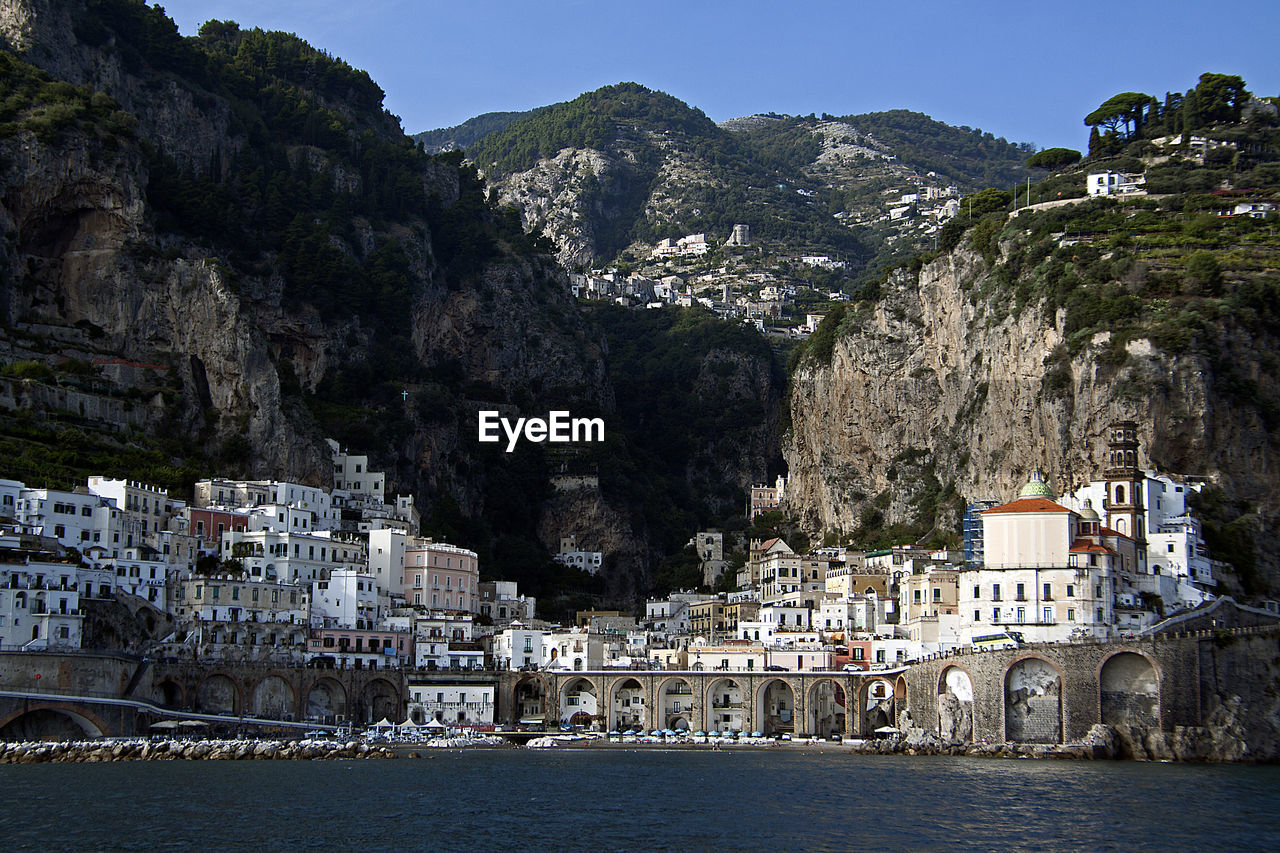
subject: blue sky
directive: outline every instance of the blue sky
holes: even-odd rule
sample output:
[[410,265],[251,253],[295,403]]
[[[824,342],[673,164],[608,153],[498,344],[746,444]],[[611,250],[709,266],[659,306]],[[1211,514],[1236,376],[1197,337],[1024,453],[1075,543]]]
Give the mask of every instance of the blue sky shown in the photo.
[[1079,0],[1073,3],[820,0],[793,2],[666,0],[620,3],[603,0],[414,0],[171,0],[162,4],[184,34],[194,34],[205,19],[233,19],[243,26],[288,31],[368,72],[387,94],[385,104],[411,132],[451,126],[483,112],[524,109],[565,100],[612,82],[633,81],[673,94],[717,120],[760,112],[849,114],[898,108],[916,109],[948,123],[982,128],[1015,142],[1082,148],[1088,143],[1082,117],[1115,92],[1137,90],[1157,95],[1191,88],[1202,71],[1241,75],[1255,94],[1280,95],[1276,39],[1280,31],[1280,2],[1265,0],[1230,2]]

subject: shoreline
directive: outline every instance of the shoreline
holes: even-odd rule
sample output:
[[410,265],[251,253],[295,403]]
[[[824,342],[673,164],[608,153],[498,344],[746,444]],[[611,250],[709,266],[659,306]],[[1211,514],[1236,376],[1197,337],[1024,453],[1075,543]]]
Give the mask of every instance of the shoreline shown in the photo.
[[441,751],[498,750],[648,751],[772,751],[868,755],[946,756],[955,757],[1060,760],[1147,761],[1170,763],[1257,764],[1276,763],[1243,759],[1172,759],[1127,754],[1116,741],[1104,738],[1068,744],[991,743],[944,743],[928,738],[911,738],[841,741],[819,740],[767,740],[763,742],[664,742],[624,741],[606,738],[562,738],[553,736],[522,746],[491,736],[476,738],[443,738],[415,743],[374,744],[360,739],[345,740],[207,739],[196,740],[139,738],[105,740],[0,742],[0,764],[93,763],[131,761],[268,760],[283,761],[390,759],[421,760]]

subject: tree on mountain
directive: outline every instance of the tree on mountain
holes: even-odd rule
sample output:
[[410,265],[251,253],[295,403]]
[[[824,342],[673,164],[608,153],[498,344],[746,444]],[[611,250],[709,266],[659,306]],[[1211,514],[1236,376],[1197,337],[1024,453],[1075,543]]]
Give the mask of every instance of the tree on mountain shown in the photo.
[[1241,76],[1205,73],[1199,77],[1199,83],[1194,90],[1200,113],[1199,119],[1205,123],[1235,123],[1240,121],[1241,111],[1251,97]]
[[1030,168],[1045,169],[1051,170],[1061,168],[1076,163],[1082,159],[1081,151],[1060,147],[1046,149],[1031,155],[1026,161],[1026,165]]
[[994,188],[987,188],[961,198],[961,211],[975,218],[992,212],[1005,210],[1010,204],[1012,200],[1012,192]]
[[1152,95],[1136,92],[1124,92],[1111,97],[1083,119],[1084,123],[1091,126],[1106,128],[1106,133],[1112,135],[1122,135],[1126,140],[1140,133],[1144,117],[1144,113],[1152,102]]

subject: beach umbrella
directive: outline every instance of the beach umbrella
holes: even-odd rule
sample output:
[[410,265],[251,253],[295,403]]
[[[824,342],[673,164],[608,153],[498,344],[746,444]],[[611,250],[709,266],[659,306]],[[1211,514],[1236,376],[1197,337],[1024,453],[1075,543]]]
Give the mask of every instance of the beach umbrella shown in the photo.
[[703,731],[698,731],[694,733],[695,738],[696,737],[706,737],[707,733]]
[[720,733],[715,730],[713,730],[708,733],[709,738],[710,737],[719,737]]
[[650,732],[651,736],[658,737],[663,735],[663,731],[654,729]]
[[763,733],[759,731],[756,731],[752,733],[752,737],[757,738],[763,737]]

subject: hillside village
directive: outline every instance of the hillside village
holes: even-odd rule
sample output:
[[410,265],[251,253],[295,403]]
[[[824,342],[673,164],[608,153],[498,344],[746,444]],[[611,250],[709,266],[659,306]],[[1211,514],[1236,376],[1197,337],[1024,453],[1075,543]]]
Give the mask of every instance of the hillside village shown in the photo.
[[[168,660],[259,662],[324,668],[405,670],[411,687],[410,720],[483,729],[495,725],[493,684],[442,684],[440,672],[478,670],[873,671],[965,650],[1120,639],[1148,631],[1165,619],[1215,600],[1222,565],[1211,558],[1189,499],[1204,483],[1143,469],[1134,422],[1112,424],[1100,479],[1061,497],[1036,471],[1015,500],[973,502],[964,519],[964,550],[937,550],[909,544],[869,552],[836,545],[796,554],[783,539],[752,540],[743,565],[729,563],[723,531],[698,531],[692,540],[707,584],[730,580],[728,593],[675,592],[646,602],[643,612],[580,611],[573,625],[548,624],[513,582],[484,579],[474,550],[417,536],[420,523],[413,496],[386,496],[384,475],[332,441],[333,481],[330,489],[276,481],[201,480],[190,503],[148,484],[93,476],[72,492],[1,481],[0,644],[6,649],[40,651],[104,647],[104,607],[114,601],[153,627],[150,633],[114,630],[128,651]],[[786,480],[754,488],[746,510],[753,518],[786,505]],[[591,726],[604,714],[591,694],[570,696],[562,724]],[[563,539],[558,560],[587,572],[598,571],[603,554],[581,550],[573,536]],[[308,709],[314,722],[336,723],[331,711],[321,705]],[[432,673],[431,690],[412,690],[414,673]],[[731,713],[719,723],[732,730]]]
[[[568,274],[574,298],[588,301],[607,300],[626,307],[699,306],[728,321],[743,321],[766,335],[803,339],[814,331],[831,305],[851,301],[845,289],[851,264],[834,254],[778,254],[778,247],[753,242],[750,225],[736,224],[722,240],[702,232],[659,240],[635,265],[613,266]],[[882,191],[883,209],[864,218],[848,210],[832,214],[835,220],[853,229],[882,223],[896,232],[886,240],[889,245],[906,236],[917,246],[934,239],[942,226],[960,212],[960,189],[953,184],[940,187],[935,171],[924,175],[906,174],[899,185]],[[812,191],[795,187],[796,194],[813,196]],[[885,153],[883,159],[897,159]]]

